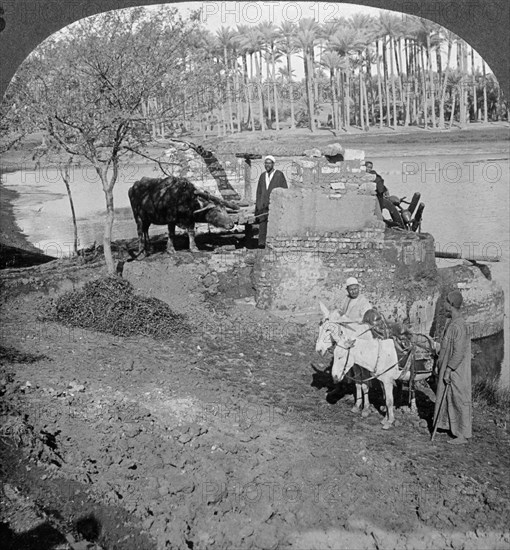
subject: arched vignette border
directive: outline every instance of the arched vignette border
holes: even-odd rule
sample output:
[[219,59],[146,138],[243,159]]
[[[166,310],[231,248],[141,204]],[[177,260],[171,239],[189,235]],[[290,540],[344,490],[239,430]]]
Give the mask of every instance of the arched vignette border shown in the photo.
[[[420,16],[433,21],[451,30],[471,45],[484,59],[496,76],[507,98],[510,98],[510,66],[508,62],[508,53],[510,49],[510,34],[507,29],[510,18],[510,2],[505,0],[345,0],[348,3],[391,10],[407,14]],[[181,3],[182,0],[167,2],[163,0],[0,0],[0,96],[2,97],[17,68],[36,46],[56,31],[84,17],[111,10],[146,5],[155,5],[165,3]],[[283,0],[282,2],[270,1],[263,2],[266,6],[293,3]],[[235,0],[218,0],[216,4],[231,4],[235,4]],[[327,3],[339,3],[334,0]]]

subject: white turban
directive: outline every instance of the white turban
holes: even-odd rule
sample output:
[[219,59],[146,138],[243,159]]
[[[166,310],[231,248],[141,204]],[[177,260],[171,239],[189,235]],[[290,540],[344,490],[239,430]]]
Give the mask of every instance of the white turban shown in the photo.
[[275,157],[271,155],[269,155],[264,158],[264,161],[269,160],[273,162],[274,164],[275,162]]
[[357,279],[353,277],[349,277],[346,282],[346,287],[348,287],[352,285],[359,285],[359,283]]

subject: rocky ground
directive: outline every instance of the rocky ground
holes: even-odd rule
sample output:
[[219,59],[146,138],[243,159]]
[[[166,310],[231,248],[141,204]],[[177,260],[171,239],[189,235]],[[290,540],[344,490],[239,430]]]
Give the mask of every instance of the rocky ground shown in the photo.
[[[388,432],[380,428],[382,396],[376,384],[371,388],[372,414],[366,419],[352,412],[352,386],[343,386],[334,393],[326,362],[314,353],[315,333],[254,308],[250,301],[203,301],[189,306],[191,332],[156,340],[141,336],[122,337],[64,326],[47,319],[55,303],[49,290],[56,274],[50,264],[16,272],[23,286],[3,285],[0,390],[2,397],[0,444],[2,480],[0,530],[1,547],[21,549],[160,549],[167,548],[352,549],[427,548],[506,549],[510,546],[509,412],[474,406],[474,438],[464,449],[446,445],[447,435],[441,433],[430,443],[431,392],[418,392],[419,417],[410,413],[405,405],[406,394],[397,390],[397,424]],[[104,269],[100,261],[86,267],[87,276],[100,276]],[[67,269],[82,278],[86,269],[69,263]]]

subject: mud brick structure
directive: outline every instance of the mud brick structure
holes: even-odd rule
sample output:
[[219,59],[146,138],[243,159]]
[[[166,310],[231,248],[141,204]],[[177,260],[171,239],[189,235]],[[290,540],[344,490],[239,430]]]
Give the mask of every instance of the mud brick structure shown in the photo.
[[503,325],[503,289],[475,266],[467,265],[438,269],[435,257],[435,244],[432,235],[386,228],[375,192],[374,176],[366,173],[362,167],[364,155],[362,151],[342,150],[343,161],[331,162],[331,157],[318,156],[316,148],[308,152],[311,156],[295,160],[289,190],[277,189],[272,192],[266,248],[253,266],[257,306],[267,310],[317,313],[319,299],[331,307],[337,307],[346,295],[345,282],[350,275],[359,279],[364,295],[390,320],[407,320],[415,330],[425,333],[438,333],[444,325],[443,299],[450,290],[458,287],[464,295],[465,313],[473,339],[497,333]]
[[[441,298],[445,297],[448,292],[454,289],[459,289],[463,296],[463,311],[472,339],[482,338],[502,331],[504,322],[504,292],[502,287],[496,282],[488,278],[476,267],[461,265],[457,265],[439,269],[440,280]],[[441,331],[445,321],[443,308],[439,307],[436,322],[437,326],[436,331]],[[444,300],[439,300],[440,305]]]

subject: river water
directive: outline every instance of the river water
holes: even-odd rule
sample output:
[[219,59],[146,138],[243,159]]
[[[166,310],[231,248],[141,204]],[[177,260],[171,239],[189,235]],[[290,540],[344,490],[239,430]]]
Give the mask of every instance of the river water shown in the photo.
[[[503,286],[505,293],[505,356],[500,383],[510,387],[510,329],[509,325],[510,279],[510,175],[508,142],[491,143],[467,143],[436,147],[426,146],[426,151],[413,144],[407,148],[400,146],[395,152],[395,146],[366,148],[366,158],[373,160],[375,170],[382,175],[391,194],[410,198],[415,191],[419,191],[426,206],[423,218],[422,231],[431,233],[436,241],[436,250],[459,252],[466,256],[473,254],[499,257],[499,262],[489,264],[494,278]],[[72,249],[73,233],[69,204],[63,183],[57,171],[49,167],[35,171],[17,171],[3,174],[3,184],[17,193],[13,206],[17,224],[31,242],[51,256],[67,255]],[[92,168],[82,167],[73,170],[71,184],[78,223],[80,247],[102,242],[105,202],[100,183]],[[114,191],[116,214],[113,239],[136,237],[136,228],[129,204],[127,189],[142,176],[156,177],[159,173],[147,165],[129,165],[122,169]],[[278,168],[286,170],[290,164],[279,160]],[[262,166],[254,165],[253,175],[255,180]],[[440,266],[451,265],[452,260],[441,260]]]

